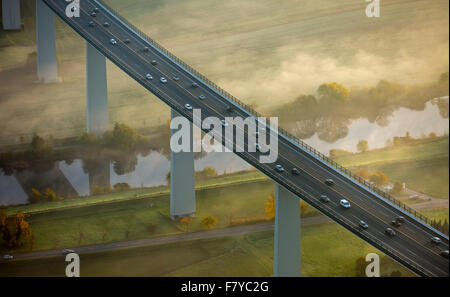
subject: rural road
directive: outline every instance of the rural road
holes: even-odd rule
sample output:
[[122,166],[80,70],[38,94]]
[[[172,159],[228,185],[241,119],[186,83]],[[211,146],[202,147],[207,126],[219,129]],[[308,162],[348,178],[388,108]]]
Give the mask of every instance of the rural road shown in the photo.
[[408,205],[412,208],[418,211],[428,209],[449,208],[449,199],[441,199],[432,197],[420,192],[415,191],[408,188],[407,187],[404,191],[409,197],[414,196],[416,196],[420,199],[424,201]]
[[[83,254],[97,252],[108,251],[127,248],[141,247],[162,244],[193,240],[243,235],[254,232],[271,230],[275,227],[273,222],[266,223],[247,225],[211,230],[207,231],[177,234],[165,236],[148,238],[129,241],[116,242],[78,247],[73,249],[78,254]],[[62,249],[58,249],[56,250],[47,250],[24,253],[20,253],[14,254],[14,261],[60,256],[62,253]],[[324,216],[317,216],[308,218],[302,219],[302,225],[305,226],[331,222],[331,220]],[[5,261],[0,258],[0,262]]]

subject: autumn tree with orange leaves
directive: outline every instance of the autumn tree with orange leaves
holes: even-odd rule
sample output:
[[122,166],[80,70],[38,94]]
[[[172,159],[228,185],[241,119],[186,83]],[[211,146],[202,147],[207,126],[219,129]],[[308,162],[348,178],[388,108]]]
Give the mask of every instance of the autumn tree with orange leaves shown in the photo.
[[24,219],[29,216],[22,213],[18,213],[13,215],[7,216],[5,210],[0,210],[0,229],[2,233],[2,237],[6,244],[9,249],[17,248],[22,246],[28,243],[32,249],[34,239],[34,235],[32,234],[32,230],[29,223]]

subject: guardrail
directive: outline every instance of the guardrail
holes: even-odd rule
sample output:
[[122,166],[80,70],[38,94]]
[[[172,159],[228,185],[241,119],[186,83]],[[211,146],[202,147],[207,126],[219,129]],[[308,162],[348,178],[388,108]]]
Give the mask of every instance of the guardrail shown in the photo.
[[[356,182],[361,184],[368,188],[371,191],[379,195],[423,222],[429,225],[432,225],[432,220],[424,215],[411,208],[405,204],[396,199],[388,193],[378,188],[373,185],[331,159],[304,142],[291,133],[281,127],[278,127],[278,133],[283,135],[299,145],[300,147],[316,156],[318,158],[324,161],[336,169],[343,173]],[[156,48],[162,52],[184,68],[199,78],[217,91],[218,93],[232,101],[252,115],[258,117],[266,117],[258,112],[229,93],[187,64],[166,49],[138,28],[132,24],[117,11],[111,7],[102,0],[95,0],[117,16],[124,23],[135,31]]]

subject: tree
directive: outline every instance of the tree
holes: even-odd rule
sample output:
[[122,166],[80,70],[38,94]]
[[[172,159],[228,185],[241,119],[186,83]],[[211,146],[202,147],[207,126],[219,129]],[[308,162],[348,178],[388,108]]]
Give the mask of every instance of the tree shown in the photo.
[[306,212],[309,206],[308,204],[303,201],[300,201],[300,215],[303,216]]
[[266,217],[270,220],[274,219],[275,215],[275,199],[273,195],[269,195],[266,202],[265,203],[265,211]]
[[36,189],[34,188],[33,187],[29,196],[29,202],[31,203],[35,203],[40,202],[43,198],[42,194]]
[[361,277],[366,276],[365,269],[366,269],[367,263],[365,259],[365,257],[360,257],[356,260],[355,267],[355,272],[357,277]]
[[56,194],[51,188],[47,188],[44,194],[48,201],[53,202],[62,200],[62,198],[56,195]]
[[355,174],[364,179],[368,179],[370,175],[368,171],[364,168],[360,168],[355,171]]
[[31,247],[34,239],[34,235],[32,234],[32,230],[29,224],[25,219],[28,215],[19,212],[18,213],[7,217],[5,210],[0,210],[0,229],[2,233],[2,237],[8,248],[17,248],[22,246],[27,243],[28,243]]
[[377,172],[375,173],[369,177],[369,180],[374,183],[377,187],[384,186],[388,184],[388,177],[383,173]]
[[335,100],[341,102],[347,102],[349,99],[349,90],[346,88],[341,84],[334,82],[330,83],[327,83],[320,85],[317,92],[321,99],[330,99]]
[[104,134],[105,143],[112,148],[124,150],[129,150],[133,148],[136,144],[139,137],[138,136],[135,130],[128,126],[122,123],[115,123],[113,131]]
[[207,216],[202,219],[201,224],[209,228],[210,228],[215,225],[216,225],[218,220],[216,220],[218,219],[212,216]]
[[188,229],[190,224],[192,220],[192,218],[190,217],[183,217],[180,221],[184,226],[185,224],[185,229],[187,233],[188,231]]
[[129,190],[131,188],[129,184],[127,183],[117,183],[113,185],[114,190],[119,192]]
[[357,150],[360,152],[366,152],[368,149],[368,142],[365,140],[360,140],[357,145]]
[[403,191],[403,187],[401,183],[399,182],[395,182],[394,185],[392,192],[395,194],[399,194]]
[[208,178],[215,177],[218,175],[217,172],[218,171],[214,168],[209,167],[205,167],[204,169],[200,171],[195,174],[197,178],[202,179]]

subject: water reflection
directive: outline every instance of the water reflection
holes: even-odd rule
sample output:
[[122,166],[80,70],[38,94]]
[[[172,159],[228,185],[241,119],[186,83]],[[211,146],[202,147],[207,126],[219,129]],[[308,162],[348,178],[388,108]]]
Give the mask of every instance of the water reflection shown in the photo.
[[[28,200],[28,195],[34,187],[43,193],[47,187],[53,188],[57,195],[64,197],[85,196],[92,194],[95,186],[106,187],[112,187],[118,183],[126,183],[134,188],[158,186],[167,184],[166,176],[170,168],[169,156],[163,148],[158,151],[154,150],[144,154],[121,156],[112,161],[99,158],[81,160],[61,161],[31,169],[15,170],[7,174],[0,172],[0,205],[25,204]],[[362,139],[367,139],[370,149],[383,147],[388,139],[398,136],[404,136],[408,131],[412,137],[419,137],[423,134],[427,135],[432,132],[441,135],[449,132],[448,97],[434,100],[427,102],[423,111],[400,108],[390,113],[390,117],[370,119],[362,118],[355,120],[350,120],[338,117],[298,122],[295,128],[305,141],[327,155],[330,149],[343,149],[354,152],[358,141]],[[195,170],[199,171],[207,167],[214,167],[219,174],[245,170],[251,168],[248,164],[232,153],[204,153],[196,155]]]

